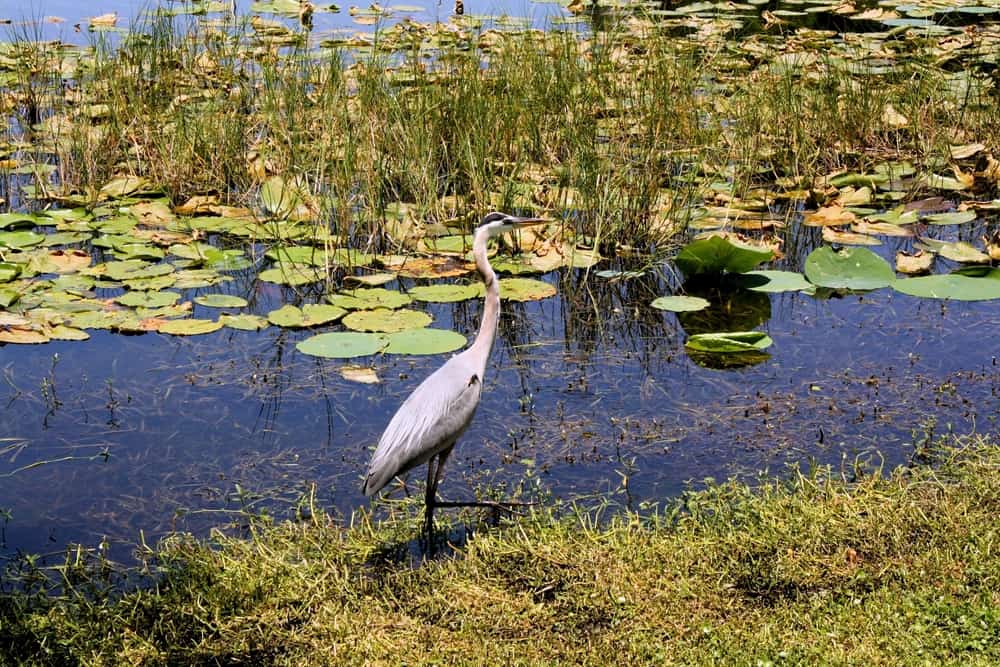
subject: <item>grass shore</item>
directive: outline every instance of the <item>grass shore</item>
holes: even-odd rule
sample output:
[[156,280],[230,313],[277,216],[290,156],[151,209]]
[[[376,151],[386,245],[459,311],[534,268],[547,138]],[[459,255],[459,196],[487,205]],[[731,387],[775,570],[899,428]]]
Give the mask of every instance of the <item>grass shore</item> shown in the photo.
[[479,532],[453,557],[439,557],[412,568],[384,556],[415,534],[410,520],[374,523],[363,517],[344,529],[317,513],[308,521],[257,526],[247,538],[216,536],[208,543],[175,536],[158,546],[155,559],[162,572],[155,585],[123,595],[98,594],[79,579],[60,596],[7,595],[0,599],[0,664],[184,665],[201,664],[318,665],[345,664],[605,664],[765,665],[769,664],[990,665],[1000,662],[1000,563],[996,517],[1000,508],[1000,451],[985,438],[970,438],[926,452],[925,464],[847,481],[824,470],[751,486],[732,481],[690,494],[654,518],[623,514],[602,522],[588,512],[538,513],[503,527]]

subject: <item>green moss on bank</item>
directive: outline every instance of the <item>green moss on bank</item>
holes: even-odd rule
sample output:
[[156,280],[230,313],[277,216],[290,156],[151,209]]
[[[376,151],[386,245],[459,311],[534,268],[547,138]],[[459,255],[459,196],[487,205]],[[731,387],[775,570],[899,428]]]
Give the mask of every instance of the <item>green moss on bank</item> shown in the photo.
[[869,477],[850,484],[818,474],[751,487],[731,482],[688,496],[677,509],[651,521],[627,514],[599,526],[587,514],[558,519],[540,514],[503,529],[478,534],[460,557],[436,560],[416,569],[387,565],[372,556],[399,532],[399,526],[359,525],[346,530],[319,521],[266,527],[247,540],[218,537],[211,545],[175,538],[161,545],[161,559],[170,571],[157,588],[110,600],[74,596],[55,599],[1,598],[0,612],[0,663],[165,664],[612,664],[782,664],[991,665],[1000,663],[1000,450],[978,438],[941,450],[934,466],[896,470],[889,478]]

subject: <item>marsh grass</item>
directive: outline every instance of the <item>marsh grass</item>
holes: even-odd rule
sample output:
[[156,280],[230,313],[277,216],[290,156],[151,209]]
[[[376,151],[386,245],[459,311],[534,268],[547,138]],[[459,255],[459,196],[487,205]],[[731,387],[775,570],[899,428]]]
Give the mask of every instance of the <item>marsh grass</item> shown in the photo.
[[996,145],[995,92],[989,78],[974,67],[958,71],[937,61],[936,42],[903,32],[891,39],[892,56],[874,60],[861,44],[851,51],[807,30],[747,35],[738,39],[684,37],[633,14],[605,20],[600,31],[584,36],[561,31],[485,31],[472,25],[400,24],[379,30],[373,48],[357,50],[343,43],[318,47],[302,33],[269,34],[248,20],[205,21],[154,14],[112,46],[100,39],[78,54],[43,48],[28,35],[16,35],[10,46],[19,66],[5,88],[9,119],[46,137],[61,173],[55,193],[65,201],[98,204],[101,187],[116,174],[142,175],[178,204],[193,194],[217,192],[231,202],[260,208],[259,187],[272,174],[300,184],[315,200],[316,219],[358,244],[397,238],[414,222],[454,220],[490,208],[547,210],[561,215],[595,242],[653,248],[683,229],[695,208],[722,198],[737,200],[765,190],[771,202],[786,188],[821,188],[823,176],[840,169],[866,169],[880,162],[903,159],[938,168],[950,165],[949,145],[977,141]]
[[255,523],[246,538],[217,535],[206,543],[183,536],[168,538],[146,556],[159,573],[139,589],[120,595],[101,582],[100,562],[87,569],[68,562],[60,596],[9,593],[0,598],[0,652],[7,664],[340,664],[373,663],[546,664],[607,664],[610,655],[620,664],[995,664],[1000,657],[1000,567],[995,546],[1000,493],[1000,453],[988,440],[974,438],[923,449],[924,465],[841,477],[824,468],[750,486],[732,481],[687,494],[655,516],[577,510],[542,511],[500,528],[476,532],[455,556],[432,558],[416,568],[406,567],[407,542],[420,532],[410,512],[378,524],[362,512],[344,529],[311,507],[297,523]]

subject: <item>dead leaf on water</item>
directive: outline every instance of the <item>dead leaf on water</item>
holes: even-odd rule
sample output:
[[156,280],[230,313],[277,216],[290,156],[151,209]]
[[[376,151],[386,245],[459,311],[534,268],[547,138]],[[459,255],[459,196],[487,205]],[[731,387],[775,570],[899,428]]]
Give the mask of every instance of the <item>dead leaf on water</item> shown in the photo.
[[340,373],[345,380],[367,384],[376,384],[381,381],[374,369],[368,367],[351,365],[340,368]]
[[903,273],[911,275],[925,273],[929,272],[934,260],[934,254],[929,252],[919,250],[912,254],[905,251],[900,251],[896,253],[895,262],[897,271]]
[[843,207],[835,204],[830,206],[821,207],[817,211],[807,214],[804,219],[803,224],[807,226],[816,226],[821,227],[842,225],[851,223],[856,220],[856,216],[853,212],[845,210]]

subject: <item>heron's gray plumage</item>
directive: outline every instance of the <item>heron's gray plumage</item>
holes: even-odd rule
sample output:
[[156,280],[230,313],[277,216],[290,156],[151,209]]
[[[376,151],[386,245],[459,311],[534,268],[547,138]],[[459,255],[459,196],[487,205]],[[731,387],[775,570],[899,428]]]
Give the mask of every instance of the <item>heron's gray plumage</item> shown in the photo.
[[535,218],[518,218],[494,212],[487,215],[474,233],[473,252],[477,268],[484,280],[486,291],[482,320],[475,340],[469,348],[453,357],[421,383],[398,409],[383,434],[371,459],[363,491],[368,497],[379,491],[394,477],[438,457],[436,468],[431,464],[428,470],[427,515],[429,522],[437,485],[444,462],[457,440],[470,424],[480,399],[485,371],[495,337],[499,314],[499,284],[486,256],[487,239],[521,225],[543,221]]

